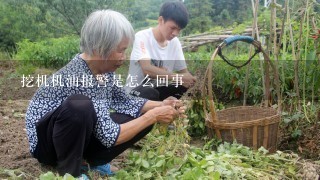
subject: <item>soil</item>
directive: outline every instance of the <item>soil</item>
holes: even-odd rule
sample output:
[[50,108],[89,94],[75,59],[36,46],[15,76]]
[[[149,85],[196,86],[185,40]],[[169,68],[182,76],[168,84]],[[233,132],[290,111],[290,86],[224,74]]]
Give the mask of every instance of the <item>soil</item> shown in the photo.
[[27,99],[31,98],[36,88],[22,88],[19,80],[19,76],[14,75],[15,69],[13,69],[13,63],[8,61],[2,61],[0,69],[0,179],[7,178],[5,174],[10,174],[4,170],[18,170],[14,172],[17,175],[22,174],[19,172],[24,172],[23,177],[27,179],[32,179],[40,174],[47,171],[46,167],[41,166],[34,158],[32,158],[29,152],[29,148],[25,126],[25,112],[29,102]]
[[46,171],[34,158],[32,158],[29,152],[29,147],[27,138],[26,133],[24,117],[25,111],[28,101],[3,101],[3,99],[0,103],[1,108],[0,113],[0,164],[1,164],[0,168],[13,170],[18,169],[29,174],[28,177],[36,176]]
[[301,128],[302,132],[302,135],[298,138],[294,138],[287,132],[285,127],[283,127],[280,131],[280,135],[278,149],[283,151],[288,150],[290,150],[294,152],[299,154],[302,157],[306,159],[310,159],[318,161],[320,160],[320,124],[318,119],[317,122],[313,124],[308,125],[307,127],[303,127]]
[[[29,152],[29,148],[25,126],[25,115],[28,104],[37,87],[29,88],[21,87],[21,76],[17,75],[14,68],[15,66],[9,63],[1,63],[0,68],[0,179],[5,179],[11,177],[10,173],[15,173],[17,176],[20,175],[25,179],[34,179],[44,172],[51,171],[56,172],[50,167],[43,166],[38,163],[36,159],[32,158]],[[319,124],[310,127],[306,127],[302,132],[307,132],[298,140],[293,141],[291,138],[281,137],[280,150],[291,150],[296,152],[305,157],[319,160],[320,148],[320,141]],[[118,168],[123,168],[124,161],[126,156],[125,152],[111,163]],[[51,71],[45,70],[37,70],[34,74],[45,74],[49,75]],[[195,144],[202,144],[201,140],[195,142]],[[15,170],[13,171],[7,171],[9,170]]]

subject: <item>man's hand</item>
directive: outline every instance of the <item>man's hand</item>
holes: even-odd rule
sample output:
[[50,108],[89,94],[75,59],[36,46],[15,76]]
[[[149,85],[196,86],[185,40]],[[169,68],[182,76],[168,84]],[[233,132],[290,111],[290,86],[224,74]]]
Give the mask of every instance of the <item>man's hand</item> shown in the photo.
[[187,73],[183,73],[182,80],[183,84],[182,85],[187,88],[189,88],[193,87],[196,81],[196,78],[193,76],[188,72]]

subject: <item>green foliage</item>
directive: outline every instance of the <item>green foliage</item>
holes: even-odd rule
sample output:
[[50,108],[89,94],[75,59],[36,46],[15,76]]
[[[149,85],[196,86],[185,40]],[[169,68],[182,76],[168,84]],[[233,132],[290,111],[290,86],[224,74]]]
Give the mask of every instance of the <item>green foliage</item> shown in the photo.
[[192,100],[189,106],[191,107],[189,108],[188,109],[187,114],[189,121],[188,132],[190,135],[191,136],[201,136],[205,135],[206,131],[205,118],[205,114],[203,108],[203,104],[202,99]]
[[[202,98],[200,94],[198,94],[194,97],[195,99],[190,100],[186,114],[187,114],[188,118],[188,128],[187,126],[188,134],[192,137],[198,137],[206,135],[207,132],[206,123],[205,124],[206,118],[205,113],[203,108],[204,106]],[[216,102],[215,103],[216,109],[219,110],[225,109],[224,105],[222,103]],[[209,113],[209,108],[208,111]]]
[[52,37],[52,33],[48,32],[48,27],[40,20],[44,15],[38,7],[28,3],[24,1],[18,1],[0,0],[0,17],[2,17],[0,23],[0,50],[12,51],[15,47],[15,44],[23,39],[29,39],[32,41],[38,40],[45,37]]
[[[48,38],[57,37],[62,37],[69,35],[80,34],[80,30],[83,23],[87,16],[93,11],[97,9],[112,9],[122,12],[130,21],[136,30],[143,29],[154,25],[155,27],[161,4],[167,0],[137,0],[133,1],[127,0],[110,1],[102,0],[93,1],[83,0],[73,0],[69,1],[59,0],[0,0],[0,17],[3,17],[0,22],[0,49],[14,51],[16,43],[24,39],[30,39],[30,41],[36,41]],[[233,0],[229,1],[213,0],[198,1],[192,0],[185,0],[184,2],[187,7],[190,14],[190,19],[188,27],[181,33],[185,35],[207,31],[217,26],[227,27],[235,23],[240,24],[244,22],[251,22],[252,16],[252,7],[250,2]],[[264,26],[263,30],[268,29],[270,18],[269,10],[260,6],[262,8],[259,12],[260,17],[258,22],[260,26]],[[293,12],[297,12],[299,8],[306,6],[305,1],[294,0],[289,3],[290,7],[293,7]],[[319,11],[319,5],[314,5],[312,13]],[[284,1],[282,0],[277,2],[283,6]]]
[[[231,100],[240,100],[243,96],[246,73],[246,67],[239,69],[230,66],[223,61],[218,56],[213,63],[213,87],[216,109],[224,109],[224,104]],[[192,136],[197,136],[204,135],[206,131],[205,122],[205,116],[203,111],[202,96],[201,90],[198,95],[193,92],[193,100],[190,105],[189,111],[187,111],[189,122],[188,132]],[[197,75],[200,73],[197,81],[204,82],[203,75],[207,68],[209,60],[213,51],[212,47],[207,47],[203,46],[198,52],[194,53],[187,52],[185,55],[188,60],[188,66],[189,70]],[[260,103],[263,98],[263,91],[260,67],[259,68],[260,62],[255,58],[250,65],[252,66],[249,78],[249,82],[247,98],[250,104]],[[235,64],[244,63],[250,56],[244,53],[248,51],[248,47],[242,43],[238,43],[237,47],[233,46],[228,47],[223,53]],[[238,48],[238,52],[234,51]]]
[[71,175],[70,174],[66,174],[63,176],[56,175],[54,174],[50,171],[44,174],[41,174],[39,178],[41,180],[75,180],[78,178],[75,178]]
[[0,60],[10,60],[11,58],[9,53],[7,52],[0,51]]
[[[222,88],[222,94],[229,94],[229,99],[232,100],[242,98],[247,70],[247,67],[239,69],[232,67],[227,64],[218,56],[215,59],[213,67],[214,76],[213,83]],[[306,79],[308,86],[305,86],[307,98],[311,99],[312,91],[314,91],[314,96],[316,96],[319,91],[320,84],[319,61],[317,61],[316,52],[313,45],[312,39],[310,39],[311,49],[307,55],[307,61],[299,61],[299,84],[303,84],[303,77],[305,72],[307,74]],[[263,89],[260,62],[257,56],[252,60],[249,75],[249,81],[247,98],[249,103],[259,103],[263,98]],[[290,98],[288,93],[292,93],[294,90],[294,61],[292,61],[292,55],[290,53],[283,54],[279,62],[279,69],[281,73],[280,81],[282,86],[282,91],[285,99]],[[203,72],[206,70],[212,51],[213,52],[212,48],[207,48],[203,50],[195,53],[189,52],[185,54],[186,59],[189,59],[188,64],[191,72],[195,72],[199,70]],[[249,59],[249,46],[241,42],[233,45],[223,50],[223,54],[233,63],[238,64],[242,64]],[[275,97],[274,82],[271,87],[272,97]],[[307,72],[301,68],[306,65]],[[304,86],[300,86],[300,91],[302,92]],[[273,79],[272,73],[270,78]],[[240,94],[236,92],[240,90]]]
[[230,15],[229,11],[227,9],[223,9],[218,17],[220,21],[223,21],[224,20],[228,22],[228,20],[229,22],[231,18]]
[[71,36],[71,37],[58,38],[45,40],[38,42],[32,42],[28,40],[23,41],[18,43],[18,51],[14,58],[18,60],[24,65],[31,65],[39,67],[53,68],[57,68],[61,67],[67,63],[75,54],[79,53],[79,39]]
[[200,46],[197,52],[185,52],[184,54],[187,62],[188,68],[189,71],[195,73],[195,74],[199,71],[204,71],[207,66],[211,55],[210,52],[212,47]]
[[233,29],[232,34],[242,34],[245,30],[247,26],[246,24],[241,24],[237,26]]
[[124,13],[132,24],[135,30],[146,29],[144,28],[151,27],[157,25],[157,21],[159,14],[160,8],[164,0],[140,0],[130,1],[126,0],[128,1],[122,1],[122,5],[117,9],[121,12]]
[[292,130],[288,129],[289,130],[288,132],[292,131],[291,132],[291,136],[294,138],[299,138],[297,137],[301,136],[301,130],[298,129],[298,126],[296,126],[299,122],[300,121],[304,118],[304,115],[300,112],[298,112],[292,115],[287,114],[289,113],[283,112],[282,114],[283,116],[283,120],[284,126],[288,127],[290,125],[296,124],[295,125]]
[[188,34],[199,32],[201,33],[207,31],[211,28],[212,24],[212,22],[210,16],[210,15],[212,11],[212,3],[208,0],[196,1],[198,0],[186,0],[185,3],[186,6],[189,12],[189,16],[190,20],[188,25],[184,31],[183,33]]
[[83,24],[86,18],[89,14],[95,10],[100,9],[117,9],[117,7],[121,6],[122,0],[114,1],[116,0],[97,0],[93,1],[81,0],[72,0],[68,1],[60,0],[38,0],[35,4],[42,8],[42,10],[47,12],[46,15],[46,19],[49,24],[59,30],[67,32],[74,34],[80,35],[80,31]]
[[[110,178],[111,180],[132,178],[141,179],[181,179],[185,180],[194,179],[262,179],[260,178],[277,179],[287,178],[289,179],[297,177],[298,171],[301,166],[296,155],[292,154],[287,154],[279,151],[275,154],[271,155],[267,155],[267,151],[262,147],[257,151],[253,151],[249,148],[235,143],[224,143],[217,146],[217,150],[213,152],[211,148],[207,149],[205,148],[187,147],[187,153],[185,154],[178,151],[164,151],[164,153],[159,153],[158,149],[163,147],[161,146],[156,146],[152,149],[145,149],[145,147],[139,152],[130,152],[127,162],[127,167],[118,172],[115,176]],[[160,139],[152,136],[152,142],[150,138],[147,138],[147,147],[152,146],[153,142]],[[206,145],[206,147],[210,147],[210,145]],[[159,140],[165,142],[167,141]]]
[[235,0],[225,1],[217,0],[213,0],[212,3],[212,13],[211,15],[212,21],[215,25],[219,25],[225,27],[229,26],[233,24],[233,22],[238,22],[236,23],[240,24],[249,19],[252,19],[252,8],[250,1],[241,1]]
[[9,170],[0,168],[0,175],[1,179],[10,179],[21,180],[29,178],[27,174],[19,170]]
[[22,63],[17,69],[17,74],[20,75],[29,75],[33,74],[36,70],[38,68],[34,65],[29,63],[30,64],[26,63]]
[[[306,112],[298,111],[290,111],[296,102],[288,100],[286,102],[290,108],[289,107],[287,111],[283,111],[282,114],[281,128],[286,130],[281,131],[284,133],[283,137],[290,137],[294,140],[296,140],[300,138],[301,137],[306,136],[307,133],[310,133],[305,131],[305,128],[308,127],[316,126],[317,122],[317,112],[319,108],[319,105],[312,105],[309,101],[307,105],[307,110]],[[306,118],[307,113],[308,115],[311,120],[310,123]],[[293,97],[290,98],[293,99]]]
[[270,21],[271,17],[270,13],[271,13],[269,9],[263,9],[263,10],[259,12],[258,16],[258,20],[257,20],[259,28],[260,28],[260,34],[262,35],[269,34],[270,26]]

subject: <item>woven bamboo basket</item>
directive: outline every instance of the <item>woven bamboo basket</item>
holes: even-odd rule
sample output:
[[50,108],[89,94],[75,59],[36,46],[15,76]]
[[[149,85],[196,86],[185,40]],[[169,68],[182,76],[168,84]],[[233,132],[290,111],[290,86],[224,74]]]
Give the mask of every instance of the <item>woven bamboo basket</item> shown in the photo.
[[[237,36],[227,39],[222,43],[221,43],[213,54],[209,63],[205,76],[205,81],[202,94],[203,94],[204,110],[206,114],[206,125],[209,137],[215,136],[223,141],[232,142],[236,141],[244,145],[252,148],[256,150],[262,146],[270,152],[275,152],[277,148],[278,130],[280,118],[280,100],[278,97],[278,111],[270,107],[268,107],[270,104],[268,100],[270,95],[270,87],[269,66],[271,66],[274,72],[274,79],[277,90],[280,90],[278,71],[272,63],[268,55],[263,50],[260,43],[252,38],[247,36]],[[251,44],[256,47],[257,53],[263,53],[265,66],[264,76],[265,86],[263,107],[241,106],[230,108],[216,112],[213,98],[212,83],[212,65],[217,54],[221,55],[221,49],[236,41],[243,41]]]

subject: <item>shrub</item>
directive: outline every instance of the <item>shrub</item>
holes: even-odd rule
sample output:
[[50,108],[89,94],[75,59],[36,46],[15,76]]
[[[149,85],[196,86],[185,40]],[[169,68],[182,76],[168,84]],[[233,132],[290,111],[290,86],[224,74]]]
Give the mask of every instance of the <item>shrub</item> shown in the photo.
[[24,40],[18,43],[18,48],[17,53],[14,58],[18,60],[24,65],[33,65],[37,67],[54,68],[59,68],[65,65],[73,56],[79,52],[79,37],[69,36],[71,37],[54,38],[37,42],[32,42],[29,40]]

